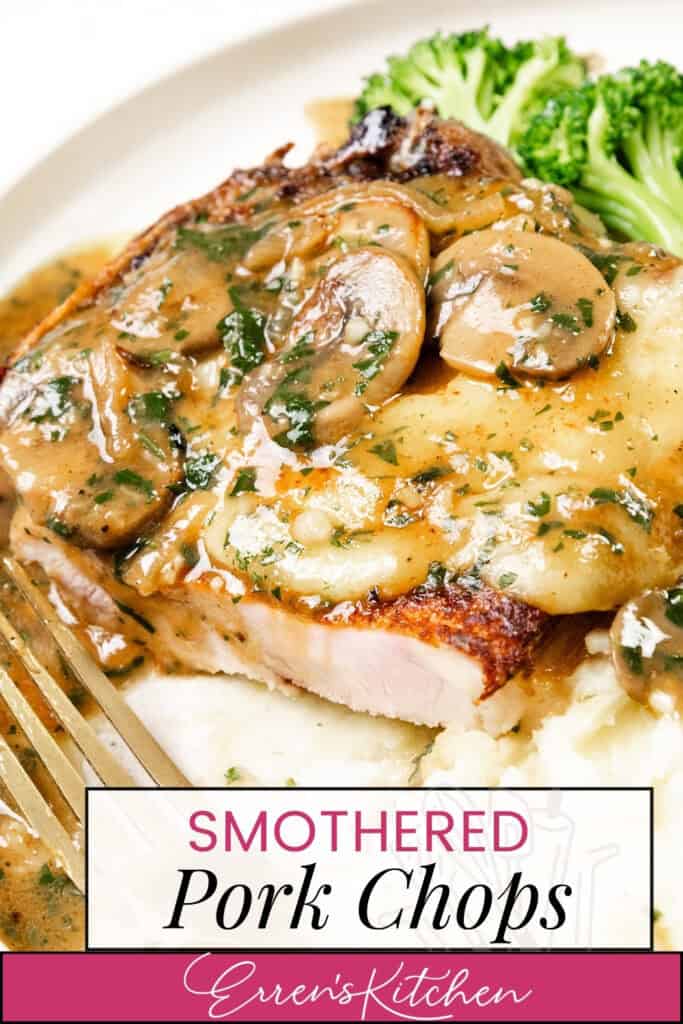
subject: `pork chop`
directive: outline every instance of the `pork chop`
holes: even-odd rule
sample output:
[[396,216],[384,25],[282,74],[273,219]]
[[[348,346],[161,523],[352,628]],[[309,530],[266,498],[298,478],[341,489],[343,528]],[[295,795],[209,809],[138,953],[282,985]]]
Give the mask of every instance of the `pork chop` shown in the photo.
[[[368,114],[338,151],[320,151],[302,168],[285,165],[286,147],[256,169],[236,172],[210,195],[172,210],[29,334],[0,390],[0,456],[19,496],[11,543],[21,559],[40,562],[80,618],[113,636],[129,630],[163,665],[243,673],[269,683],[292,682],[355,709],[431,724],[476,722],[479,703],[528,663],[551,615],[607,609],[651,581],[668,580],[680,566],[681,540],[674,511],[680,455],[667,409],[679,384],[680,327],[652,331],[652,295],[668,292],[673,325],[681,294],[678,262],[649,248],[615,246],[561,188],[522,181],[511,157],[488,139],[422,111],[409,122],[381,109]],[[649,342],[650,392],[635,396],[627,386],[643,369],[643,330]],[[643,431],[661,439],[649,449]]]

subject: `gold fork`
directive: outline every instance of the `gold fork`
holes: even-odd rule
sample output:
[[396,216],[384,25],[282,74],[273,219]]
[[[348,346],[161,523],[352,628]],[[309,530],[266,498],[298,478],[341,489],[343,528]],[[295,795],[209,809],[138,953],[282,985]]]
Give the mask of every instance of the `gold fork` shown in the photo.
[[[162,786],[190,786],[188,782],[74,635],[59,618],[50,602],[17,561],[7,554],[0,557],[0,565],[47,629],[70,670],[99,706],[115,730],[155,782]],[[0,612],[0,635],[22,663],[62,725],[105,786],[132,786],[135,782],[113,756],[6,616]],[[5,739],[0,735],[0,776],[30,826],[57,857],[78,889],[85,891],[84,852],[65,829]],[[5,669],[0,666],[0,694],[54,782],[79,822],[85,822],[85,782]]]

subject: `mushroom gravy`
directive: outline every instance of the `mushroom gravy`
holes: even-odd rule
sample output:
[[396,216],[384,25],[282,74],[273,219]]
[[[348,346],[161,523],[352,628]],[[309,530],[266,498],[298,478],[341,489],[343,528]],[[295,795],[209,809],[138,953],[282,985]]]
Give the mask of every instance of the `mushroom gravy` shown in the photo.
[[[8,792],[0,784],[0,940],[14,950],[78,950],[84,946],[84,898],[54,862],[50,853],[19,815]],[[0,364],[4,365],[10,355],[29,330],[68,295],[83,277],[96,273],[112,255],[112,246],[100,243],[69,252],[28,274],[0,303]],[[40,626],[16,595],[10,584],[4,581],[0,583],[0,609],[21,628],[41,658],[79,708],[86,709],[86,695],[75,679],[70,678]],[[68,830],[75,834],[76,822],[44,771],[39,759],[4,703],[0,703],[0,731]],[[38,688],[3,644],[0,653],[0,663],[9,673],[49,729],[59,738],[62,730],[41,697]],[[0,508],[2,514],[1,543],[6,544],[13,499],[5,481]]]

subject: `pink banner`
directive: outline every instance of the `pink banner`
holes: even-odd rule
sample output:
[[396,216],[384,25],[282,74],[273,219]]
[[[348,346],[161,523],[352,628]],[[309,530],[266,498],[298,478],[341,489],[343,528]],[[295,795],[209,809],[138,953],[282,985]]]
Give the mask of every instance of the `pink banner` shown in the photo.
[[233,954],[153,953],[13,954],[3,956],[3,1021],[130,1021],[233,1020],[242,1021],[470,1021],[680,1021],[680,958],[678,954],[622,953],[451,953]]

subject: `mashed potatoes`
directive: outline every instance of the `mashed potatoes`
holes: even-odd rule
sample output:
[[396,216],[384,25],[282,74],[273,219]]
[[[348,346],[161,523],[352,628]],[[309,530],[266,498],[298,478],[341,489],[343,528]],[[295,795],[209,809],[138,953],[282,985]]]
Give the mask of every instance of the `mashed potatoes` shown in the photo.
[[[269,690],[265,685],[230,676],[141,674],[127,689],[128,700],[193,784],[199,786],[547,786],[655,786],[656,943],[659,949],[683,948],[683,895],[677,873],[683,841],[683,726],[676,716],[660,714],[633,701],[618,685],[607,654],[607,633],[592,633],[587,637],[590,651],[565,683],[513,680],[482,706],[482,728],[463,732],[456,724],[439,732],[401,722],[355,713],[293,686]],[[116,742],[106,721],[93,721],[113,747]]]
[[[656,943],[659,948],[683,948],[683,894],[678,873],[683,839],[683,726],[675,714],[660,715],[632,700],[618,685],[608,657],[601,654],[586,659],[569,680],[569,698],[566,708],[558,714],[548,713],[532,728],[525,728],[523,714],[519,729],[496,737],[482,731],[460,732],[455,726],[442,731],[420,764],[420,784],[434,786],[655,786],[655,869]],[[524,701],[515,682],[500,692],[501,714],[507,706],[523,707]]]

